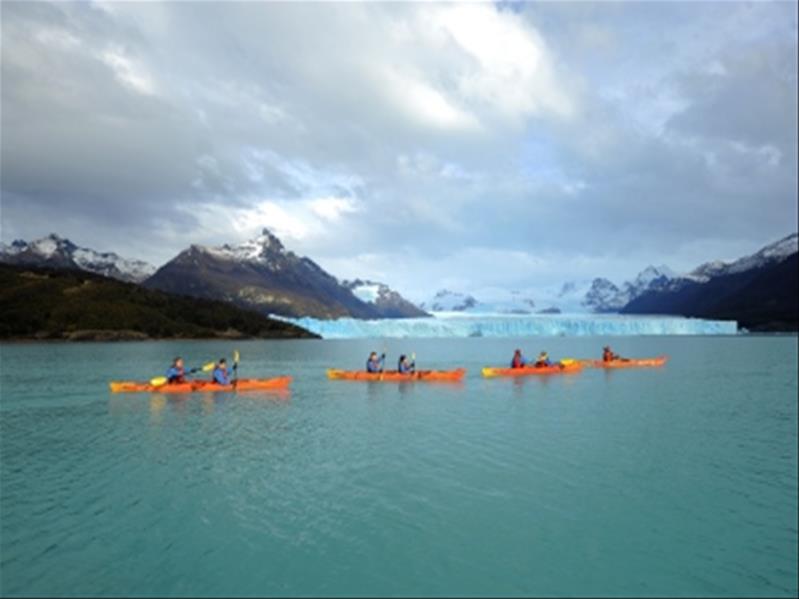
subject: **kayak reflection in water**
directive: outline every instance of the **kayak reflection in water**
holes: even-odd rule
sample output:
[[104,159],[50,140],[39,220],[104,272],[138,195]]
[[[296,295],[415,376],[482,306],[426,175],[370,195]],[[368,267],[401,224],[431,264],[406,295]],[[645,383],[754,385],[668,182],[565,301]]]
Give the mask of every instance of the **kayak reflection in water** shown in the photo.
[[547,351],[541,351],[534,365],[536,367],[548,367],[552,366],[552,363],[548,356]]
[[221,358],[217,364],[213,371],[213,382],[222,385],[227,385],[231,384],[230,381],[225,358]]
[[370,355],[366,363],[366,371],[372,373],[378,373],[383,372],[384,366],[385,357],[386,357],[384,352],[379,359],[377,353],[373,351]]
[[401,355],[399,359],[397,369],[400,374],[407,374],[415,372],[415,361],[409,361],[405,355]]
[[167,384],[174,384],[185,383],[186,381],[185,377],[186,373],[183,359],[179,356],[174,359],[171,367],[166,371]]
[[513,356],[510,367],[513,368],[521,368],[525,367],[527,363],[527,359],[523,355],[521,349],[516,349]]

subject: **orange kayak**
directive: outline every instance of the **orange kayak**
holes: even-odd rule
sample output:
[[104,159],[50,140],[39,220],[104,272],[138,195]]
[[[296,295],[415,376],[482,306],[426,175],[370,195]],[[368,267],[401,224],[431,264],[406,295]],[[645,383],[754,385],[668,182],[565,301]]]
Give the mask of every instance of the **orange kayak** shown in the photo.
[[258,390],[286,389],[292,381],[292,376],[282,376],[268,379],[239,379],[235,385],[222,385],[209,381],[196,380],[182,383],[153,386],[149,382],[113,381],[109,383],[110,389],[113,393],[128,392],[186,393],[201,392],[224,392]]
[[505,367],[487,367],[482,369],[482,375],[487,378],[503,376],[512,376],[510,377],[533,375],[562,374],[567,374],[579,372],[582,368],[581,364],[575,362],[565,365],[558,365],[538,367],[509,368]]
[[659,367],[664,365],[669,357],[664,355],[653,358],[639,359],[630,359],[606,361],[600,360],[582,360],[581,363],[596,368],[607,368],[611,369],[622,368],[647,367]]
[[464,377],[466,370],[462,368],[452,370],[444,371],[429,370],[406,374],[402,374],[396,371],[388,371],[381,373],[371,373],[363,371],[349,371],[337,369],[327,369],[327,378],[335,380],[374,381],[392,382],[397,381],[459,381]]

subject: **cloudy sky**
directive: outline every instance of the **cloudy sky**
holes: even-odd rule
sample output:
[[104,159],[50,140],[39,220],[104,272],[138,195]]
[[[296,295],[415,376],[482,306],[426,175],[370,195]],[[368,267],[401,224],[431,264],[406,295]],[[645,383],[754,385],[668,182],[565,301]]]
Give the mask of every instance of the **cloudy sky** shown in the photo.
[[369,277],[385,281],[416,300],[442,287],[474,292],[493,287],[528,289],[601,275],[620,282],[652,262],[684,271],[712,258],[736,258],[797,229],[797,4],[793,2],[724,2],[356,3],[158,2],[144,3],[2,3],[2,240],[38,238],[54,230],[82,245],[162,264],[191,243],[213,244],[246,240],[267,225],[293,250],[308,255],[339,277]]

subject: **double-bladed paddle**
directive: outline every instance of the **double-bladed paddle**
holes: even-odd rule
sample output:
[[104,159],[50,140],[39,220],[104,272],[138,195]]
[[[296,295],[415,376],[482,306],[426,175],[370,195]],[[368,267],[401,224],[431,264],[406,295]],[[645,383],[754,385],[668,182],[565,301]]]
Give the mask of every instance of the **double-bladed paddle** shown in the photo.
[[[199,368],[193,368],[188,371],[187,374],[191,374],[200,371],[205,372],[209,372],[214,369],[215,364],[214,362],[210,362],[206,364]],[[168,381],[167,377],[163,376],[151,378],[149,384],[155,387],[161,386],[167,383]]]

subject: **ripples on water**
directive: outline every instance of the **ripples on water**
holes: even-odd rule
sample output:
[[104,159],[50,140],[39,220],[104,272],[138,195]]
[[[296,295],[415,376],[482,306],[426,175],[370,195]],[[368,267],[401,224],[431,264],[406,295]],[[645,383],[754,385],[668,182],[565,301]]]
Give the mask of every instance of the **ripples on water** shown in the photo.
[[290,393],[189,396],[108,394],[106,380],[157,375],[176,352],[199,364],[232,351],[233,344],[218,342],[3,346],[0,415],[0,590],[1,594],[332,595],[793,595],[797,594],[797,354],[795,337],[676,338],[656,337],[615,339],[613,349],[632,355],[671,354],[664,370],[587,371],[575,376],[512,380],[479,379],[479,367],[504,362],[516,345],[532,354],[546,346],[552,356],[590,356],[606,339],[442,340],[374,342],[391,353],[415,351],[425,366],[465,365],[470,371],[464,384],[367,384],[325,380],[325,366],[361,367],[370,341],[241,342],[243,376],[289,373],[296,377]]

